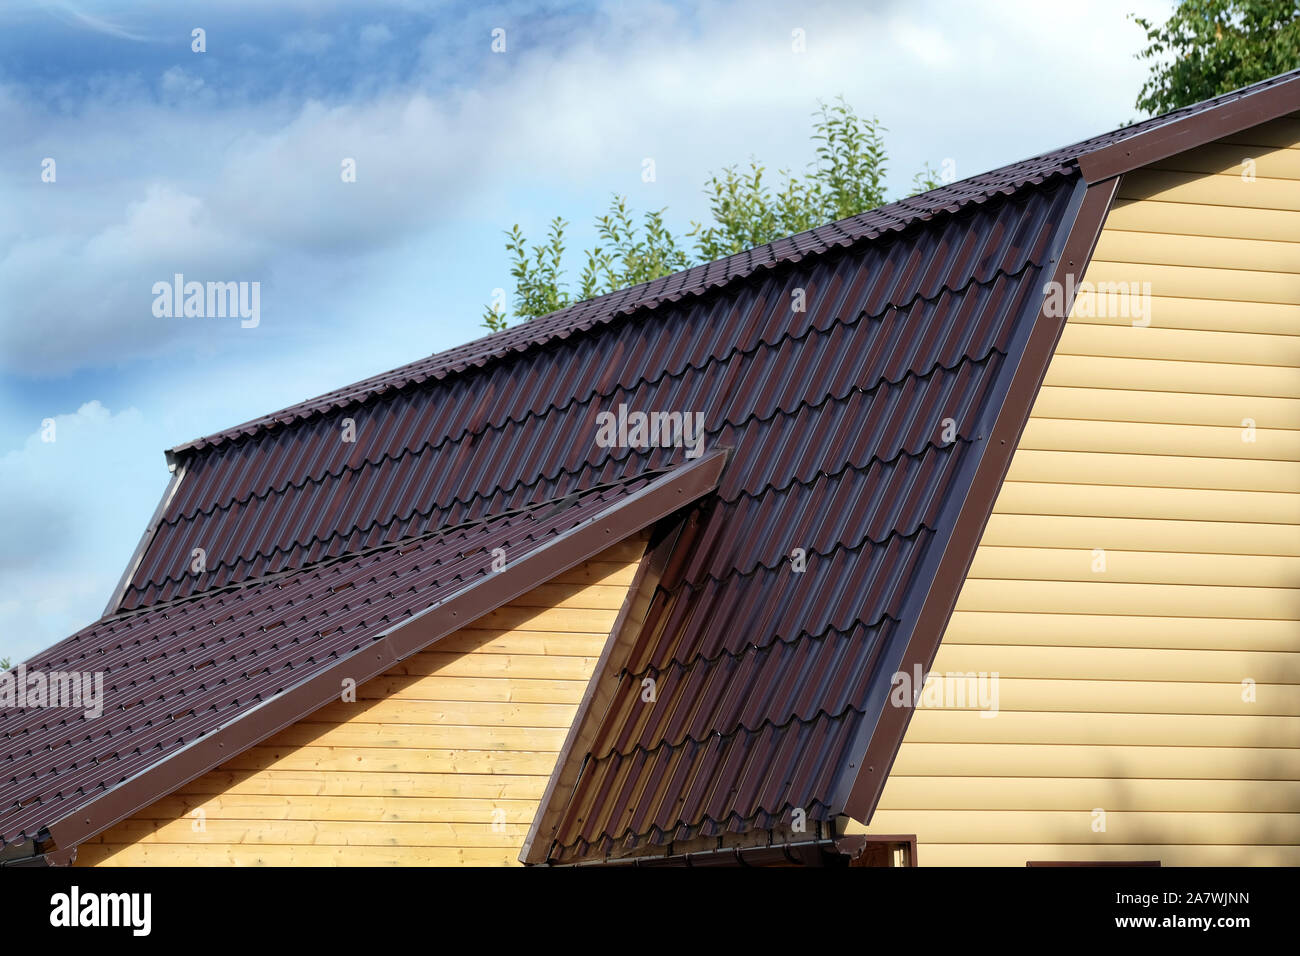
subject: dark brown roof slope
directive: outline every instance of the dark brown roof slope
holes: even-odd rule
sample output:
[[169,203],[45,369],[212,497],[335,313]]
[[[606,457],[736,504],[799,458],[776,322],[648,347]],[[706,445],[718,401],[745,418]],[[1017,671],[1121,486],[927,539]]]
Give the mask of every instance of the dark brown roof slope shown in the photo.
[[[0,708],[0,844],[53,835],[61,848],[71,846],[231,756],[279,729],[338,697],[344,677],[361,682],[541,582],[680,507],[714,487],[722,459],[700,459],[687,467],[643,474],[462,525],[444,525],[434,533],[326,560],[305,568],[107,618],[60,642],[24,665],[27,671],[101,673],[104,681],[103,715],[89,719],[82,709]],[[493,569],[493,549],[501,549],[505,570]]]
[[[1058,176],[878,242],[762,272],[709,297],[676,303],[452,377],[194,454],[125,599],[126,608],[167,601],[517,507],[686,461],[683,448],[602,448],[595,442],[598,412],[618,409],[702,412],[708,448],[731,448],[703,541],[687,569],[662,586],[645,639],[625,666],[628,676],[593,749],[555,858],[567,860],[620,843],[767,823],[799,805],[814,819],[829,819],[842,808],[832,790],[869,722],[866,691],[880,680],[889,648],[916,615],[905,608],[930,553],[951,533],[951,504],[963,500],[970,473],[1017,362],[1083,189],[1076,176]],[[640,711],[631,703],[633,675],[659,674],[660,705]],[[203,543],[211,572],[202,580],[186,574],[191,548]],[[796,546],[807,553],[808,570],[792,574],[787,557]],[[357,442],[339,441],[344,416],[356,418]],[[805,290],[806,312],[791,308],[795,289]],[[652,808],[636,801],[650,791],[663,797]],[[672,787],[647,791],[647,782],[666,779]]]
[[[730,450],[714,494],[695,516],[693,541],[659,582],[636,643],[609,663],[616,683],[609,708],[581,714],[586,748],[572,753],[579,774],[544,807],[534,848],[541,859],[569,861],[730,830],[771,827],[799,808],[816,822],[847,810],[865,820],[907,721],[884,703],[890,675],[910,660],[929,664],[1064,319],[1042,316],[1044,283],[1082,273],[1114,189],[1114,179],[1091,186],[1077,163],[1122,140],[1143,156],[1183,140],[1185,121],[1218,130],[1256,112],[1261,96],[1283,113],[1300,108],[1300,83],[1291,78],[979,177],[724,261],[581,305],[178,450],[179,474],[111,617],[41,659],[117,656],[116,628],[145,617],[170,636],[170,614],[264,589],[359,561],[361,553],[407,554],[409,541],[462,525],[490,527],[505,514],[530,514],[661,473],[695,475],[713,456],[691,461],[683,448],[604,447],[596,441],[598,414],[620,409],[701,414],[706,448]],[[0,798],[29,835],[38,823],[27,802],[82,795],[122,778],[115,761],[148,768],[158,749],[94,751],[106,771],[57,761],[64,749],[97,731],[48,727],[36,722],[44,750],[13,747],[0,761],[35,763],[43,790],[0,778]],[[323,641],[315,623],[275,612],[239,645],[269,660],[296,641]],[[165,697],[162,719],[220,713],[192,690],[184,705]],[[55,839],[74,843],[112,814],[55,828]],[[208,718],[194,729],[235,735],[252,720]],[[401,590],[407,608],[427,606],[434,581]],[[387,600],[387,582],[365,577],[355,600]],[[200,577],[187,573],[193,547],[205,548],[209,569]],[[657,679],[657,702],[638,704],[643,676]],[[118,805],[166,792],[166,775]],[[542,580],[550,551],[539,551],[530,580]],[[356,441],[340,440],[344,418],[355,419]],[[791,569],[794,549],[806,555],[806,571]],[[164,726],[162,740],[186,740]]]
[[[544,317],[416,361],[212,435],[175,447],[172,456],[235,440],[319,414],[381,397],[398,390],[481,366],[493,360],[566,337],[642,309],[650,309],[715,290],[760,271],[796,263],[808,255],[818,255],[888,236],[935,217],[1011,194],[1024,187],[1077,172],[1082,158],[1107,155],[1110,149],[1165,129],[1176,130],[1179,124],[1245,98],[1264,99],[1274,92],[1294,98],[1294,90],[1278,89],[1294,85],[1300,72],[1294,71],[1254,85],[940,187],[867,212],[620,291],[578,303]],[[1266,101],[1254,117],[1247,112],[1237,114],[1238,129],[1293,110]],[[1108,177],[1161,157],[1135,156],[1127,165],[1112,158],[1112,168],[1098,171]],[[1190,148],[1198,134],[1194,131],[1178,148]],[[1199,133],[1201,143],[1215,136]],[[1085,180],[1096,181],[1085,169]]]

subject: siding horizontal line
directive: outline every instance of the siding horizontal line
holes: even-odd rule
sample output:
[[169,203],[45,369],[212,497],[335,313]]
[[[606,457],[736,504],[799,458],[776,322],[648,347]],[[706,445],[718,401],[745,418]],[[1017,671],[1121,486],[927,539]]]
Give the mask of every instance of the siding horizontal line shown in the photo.
[[[1263,242],[1270,243],[1274,242],[1291,244],[1300,247],[1300,240],[1246,238],[1239,236],[1210,236],[1200,233],[1170,232],[1166,230],[1122,228],[1110,228],[1105,231],[1109,234],[1122,233],[1176,237],[1187,237],[1197,239],[1219,239],[1246,243]],[[1194,205],[1207,210],[1220,211],[1225,207],[1202,204],[1181,203],[1177,205]],[[1290,273],[1295,270],[1238,270],[1242,271],[1261,271]],[[1132,265],[1153,264],[1178,265],[1176,263],[1136,263]],[[1235,207],[1243,209],[1256,207]],[[1204,268],[1215,268],[1206,265]],[[1300,212],[1296,215],[1300,219]]]
[[[949,746],[960,745],[964,748],[969,747],[1071,747],[1076,748],[1085,747],[1106,749],[1112,748],[1161,749],[1196,749],[1219,750],[1235,753],[1242,751],[1276,751],[1288,753],[1300,747],[1275,747],[1234,744],[1134,744],[1108,743],[1068,743],[1045,741],[1041,742],[1011,741],[908,741],[908,747]],[[1232,780],[1236,777],[1207,779]],[[1160,779],[1184,779],[1180,778],[1158,778]]]
[[[1157,621],[1167,621],[1171,619],[1166,615],[1138,614],[1111,614],[1095,612],[1030,611],[963,609],[958,613],[967,614],[1021,614],[1029,616],[1055,616],[1065,614],[1103,618],[1115,618]],[[1279,622],[1284,623],[1278,619],[1266,618],[1261,619],[1244,617],[1224,618],[1201,616],[1201,619],[1219,621],[1223,620]],[[990,645],[994,646],[1033,646],[1031,645]],[[1190,650],[1207,650],[1204,648],[1186,648]]]
[[[1254,778],[1235,776],[1228,778],[1168,777],[1117,777],[1073,775],[1069,776],[1053,775],[1003,774],[989,773],[972,774],[938,773],[933,774],[911,773],[906,774],[891,772],[890,779],[900,778],[929,779],[936,777],[967,780],[974,779],[1009,779],[1035,781],[1044,780],[1058,780],[1063,782],[1076,780],[1099,781],[1111,781],[1119,783],[1150,782],[1198,782],[1230,784],[1243,780],[1250,780],[1259,782],[1300,783],[1300,779]],[[1224,747],[1218,749],[1231,750],[1239,749],[1234,747]],[[1252,811],[1256,812],[1288,812],[1286,811]],[[1196,811],[1177,811],[1181,812],[1198,812]],[[1220,812],[1218,811],[1199,811],[1203,812]]]
[[[1290,624],[1300,624],[1296,618],[1244,618],[1237,614],[1227,618],[1217,614],[1099,614],[1095,611],[1068,611],[1057,609],[1046,611],[1020,611],[1007,609],[972,609],[957,607],[960,614],[1049,614],[1083,618],[1154,618],[1162,620],[1179,620],[1183,618],[1202,620],[1239,620],[1243,622],[1250,620],[1267,623]],[[1169,588],[1199,588],[1230,587],[1230,585],[1202,584],[1170,584]],[[985,581],[1006,581],[1010,584],[1022,584],[1023,580],[1016,578],[979,578]],[[1097,581],[1097,584],[1125,584],[1125,581]],[[1134,588],[1150,588],[1159,586],[1150,584],[1133,584]],[[1274,591],[1295,591],[1295,588],[1274,588]],[[1275,650],[1267,653],[1286,654],[1286,650]],[[1036,646],[1031,644],[1017,644],[1008,646]],[[1187,648],[1187,650],[1205,650],[1205,648]],[[1054,581],[1044,581],[1046,585]],[[1071,644],[1062,646],[1079,646]]]
[[[1269,335],[1284,339],[1300,338],[1300,328],[1295,332],[1280,332],[1257,330],[1239,333],[1229,328],[1207,328],[1192,326],[1181,326],[1157,324],[1153,323],[1150,327],[1162,330],[1230,334]],[[1127,328],[1127,324],[1095,321],[1092,316],[1084,318],[1071,318],[1067,326],[1084,326],[1108,328]],[[1169,297],[1168,298],[1178,298],[1193,301],[1220,302],[1225,300],[1209,300],[1187,297]],[[1231,365],[1242,363],[1206,363]],[[1134,387],[1124,390],[1142,390]]]
[[[1109,514],[1082,514],[1002,511],[995,509],[994,514],[1003,515],[1014,515],[1030,517],[1091,518],[1110,520],[1140,520],[1185,521],[1195,523],[1231,523],[1241,525],[1260,525],[1270,527],[1300,527],[1297,522],[1228,522],[1209,519],[1176,518],[1170,517],[1142,517],[1120,516]],[[1026,484],[1072,484],[1059,482],[1022,482]],[[1100,487],[1120,487],[1139,488],[1144,486],[1117,485]],[[1257,492],[1261,494],[1288,494],[1285,492]],[[1004,485],[1023,483],[1015,481],[1006,481]],[[1255,492],[1239,492],[1245,494]]]
[[[1184,744],[1162,743],[1129,744],[1109,743],[1052,742],[1024,740],[987,742],[964,740],[934,740],[929,739],[922,741],[908,741],[910,747],[926,745],[954,746],[969,747],[983,744],[1013,747],[1082,747],[1129,748],[1183,750],[1207,749],[1210,745],[1195,743]],[[1273,750],[1288,753],[1300,751],[1300,746],[1295,747],[1259,747],[1250,749]],[[1231,751],[1241,750],[1239,746],[1218,745],[1216,749]],[[1062,714],[1070,712],[1043,712],[1050,714]],[[1297,719],[1295,718],[1279,717],[1275,719]],[[1220,779],[1237,779],[1233,777]]]
[[[1231,204],[1197,203],[1187,202],[1187,200],[1147,198],[1131,194],[1125,194],[1121,191],[1116,197],[1116,201],[1126,201],[1132,203],[1165,202],[1173,204],[1202,206],[1211,209],[1236,211],[1241,210],[1296,214],[1300,211],[1292,208],[1263,206],[1247,206]],[[1284,179],[1273,179],[1272,182],[1294,186],[1297,181]]]
[[[1107,425],[1131,425],[1196,428],[1217,428],[1239,430],[1242,426],[1235,424],[1231,425],[1134,419],[1098,418],[1076,415],[1031,415],[1029,421],[1049,422],[1054,421],[1079,421]],[[1065,451],[1090,454],[1121,454],[1168,458],[1196,458],[1220,461],[1272,461],[1278,459],[1249,458],[1245,459],[1233,456],[1199,455],[1181,455],[1165,453],[1131,452],[1116,450],[1093,450],[1026,448],[1031,451]],[[1261,426],[1257,424],[1256,431],[1273,432],[1300,432],[1300,427]],[[1131,391],[1127,389],[1091,389],[1095,391]],[[1083,388],[1079,386],[1045,386],[1057,388]],[[1177,393],[1200,396],[1208,393]]]
[[[1130,267],[1138,271],[1145,266],[1159,266],[1164,268],[1213,270],[1223,272],[1234,272],[1244,274],[1293,275],[1289,272],[1276,272],[1269,270],[1248,270],[1225,267],[1181,265],[1164,263],[1150,263],[1100,259],[1095,258],[1090,262],[1125,267]],[[1176,296],[1162,292],[1159,297],[1170,299],[1187,299],[1192,301],[1238,303],[1243,300],[1231,297],[1185,296]],[[1253,304],[1288,306],[1294,307],[1298,304],[1293,301],[1258,300],[1251,299],[1246,301]]]
[[[513,732],[531,730],[552,732],[563,727],[536,725],[461,724],[435,722],[431,723],[402,723],[382,720],[366,721],[360,719],[365,715],[357,715],[340,722],[302,721],[295,726],[317,726],[335,728],[343,728],[356,723],[364,723],[368,726],[384,726],[393,727],[396,731],[407,728],[416,730],[428,728],[471,730],[492,732],[506,730]],[[555,752],[544,749],[534,749],[534,752]],[[335,744],[320,744],[319,746],[348,746]],[[425,750],[429,748],[400,748]],[[435,748],[439,749],[461,749],[459,748]],[[479,752],[494,752],[493,749]],[[292,747],[298,745],[285,745]]]
[[[1208,172],[1201,170],[1178,168],[1169,164],[1174,161],[1173,158],[1159,161],[1140,171],[1145,172],[1148,168],[1151,173],[1184,175],[1196,180],[1211,179],[1230,179],[1236,181],[1248,182],[1241,179],[1241,172]],[[1249,181],[1282,186],[1295,183],[1300,180],[1287,176],[1282,177],[1258,176]],[[1272,150],[1293,147],[1268,147],[1256,143],[1261,148]],[[1259,208],[1251,206],[1238,208]],[[1235,146],[1245,144],[1231,143]],[[1156,201],[1139,199],[1138,201]]]
[[[1126,585],[1138,587],[1199,588],[1235,588],[1245,592],[1261,589],[1276,591],[1294,591],[1300,594],[1300,584],[1292,585],[1263,584],[1255,585],[1202,582],[1187,582],[1154,580],[1108,579],[1105,572],[1091,572],[1089,577],[1021,577],[1009,578],[997,575],[988,575],[972,573],[968,574],[968,580],[991,581],[999,581],[1018,584],[1023,583],[1076,583]],[[1128,551],[1129,549],[1114,548],[1102,550],[1115,551]],[[1300,620],[1284,618],[1269,618],[1268,620]],[[1077,550],[1075,549],[1055,549],[1059,550]],[[999,547],[1016,547],[1014,546],[995,546]]]
[[[1235,589],[1244,592],[1260,589],[1295,593],[1300,596],[1300,586],[1221,584],[1215,585],[1172,582],[1135,582],[1098,580],[1095,576],[1081,579],[1071,578],[1060,579],[1060,583],[1088,583],[1118,585],[1128,585],[1133,587],[1146,589],[1158,587]],[[1057,583],[1056,579],[1045,580],[1033,578],[993,576],[970,577],[974,580],[993,581],[1003,581],[1009,584],[1036,583]],[[1266,618],[1270,620],[1293,620],[1300,621],[1300,618]],[[1234,619],[1249,620],[1255,619],[1247,617]],[[1127,549],[1117,548],[1111,550],[1122,551]],[[1100,576],[1106,572],[1097,572]]]
[[[1237,717],[1275,717],[1281,719],[1300,719],[1300,715],[1292,714],[1253,714],[1231,713],[1203,710],[1188,712],[1160,711],[1120,711],[1098,710],[1049,711],[1012,708],[999,706],[997,714],[1074,715],[1096,715],[1110,717],[1151,716],[1163,717],[1200,716]],[[915,708],[918,713],[968,713],[977,714],[984,711],[979,707],[928,707],[922,706]],[[1001,678],[1006,680],[1019,679],[1043,680],[1047,678]],[[1022,741],[1026,745],[1030,745],[1031,741]]]
[[[1059,485],[1145,489],[1158,488],[1171,491],[1216,491],[1237,494],[1282,495],[1295,495],[1300,496],[1300,492],[1233,488],[1196,487],[1159,485],[1136,485],[1125,483],[1070,481],[1019,478],[1006,480],[1003,485]],[[1140,452],[1079,450],[1071,448],[1022,448],[1023,451],[1032,452],[1076,454],[1119,455],[1146,457],[1197,459],[1219,462],[1284,462],[1300,465],[1292,459],[1242,458],[1156,454]],[[1213,521],[1213,519],[1152,518],[1127,518],[1123,520],[1182,520]],[[1247,522],[1232,521],[1219,523],[1246,524],[1298,524],[1292,521],[1274,522]]]
[[[962,846],[977,846],[1078,847],[1094,850],[1111,850],[1130,846],[1149,847],[1271,847],[1292,849],[1298,847],[1300,843],[1241,843],[1234,841],[1215,843],[1189,843],[1181,841],[1173,841],[1166,843],[1124,844],[1081,839],[1068,842],[1061,842],[1045,844],[1004,841],[988,839],[960,842],[936,842],[920,841],[919,847]],[[964,812],[994,813],[1000,811],[990,811],[981,810]],[[1067,812],[1065,811],[1030,811],[1034,812]],[[1119,813],[1124,811],[1107,811],[1113,813]],[[912,812],[910,811],[890,811],[894,812]],[[1069,811],[1080,813],[1087,811]],[[1157,811],[1161,813],[1174,811]]]
[[[905,806],[881,807],[882,811],[913,813],[997,813],[1001,812],[1030,814],[1039,813],[1067,813],[1088,814],[1092,808],[1067,809],[1058,807],[1048,808],[1018,805],[993,808],[983,807],[953,807],[945,804],[935,805],[909,804]],[[1237,814],[1295,816],[1298,811],[1243,809],[1176,809],[1163,807],[1158,810],[1127,810],[1116,808],[1106,808],[1107,815],[1138,813],[1168,815],[1181,814]],[[1282,844],[1288,846],[1300,846],[1300,840],[1295,844]]]
[[[1264,368],[1274,368],[1295,371],[1297,366],[1291,364],[1230,362],[1222,361],[1217,362],[1161,356],[1141,355],[1132,354],[1118,355],[1096,352],[1087,352],[1071,351],[1059,346],[1053,356],[1093,357],[1119,361],[1123,360],[1175,362],[1200,365],[1209,367],[1226,366],[1243,369]],[[1212,300],[1215,301],[1232,302],[1236,300]],[[1201,330],[1179,330],[1173,331],[1203,331]],[[1088,387],[1086,386],[1061,386],[1065,387]],[[1124,326],[1110,326],[1118,329]],[[1255,396],[1259,397],[1276,397],[1274,396]]]
[[[1168,651],[1180,654],[1190,653],[1269,654],[1293,654],[1300,658],[1300,651],[1260,651],[1228,649],[1185,648],[1117,648],[1094,645],[1016,644],[961,643],[950,646],[963,649],[1004,649],[1015,651],[1027,648],[1041,648],[1045,650],[1130,650],[1145,656],[1154,651]],[[1208,685],[1212,687],[1240,689],[1240,681],[1216,681],[1200,679],[1186,679],[1139,677],[1129,678],[1107,677],[1081,677],[1077,676],[1057,677],[1037,676],[1033,677],[1009,676],[999,672],[1001,680],[1030,681],[1056,681],[1095,684],[1124,683],[1148,685],[1181,684]],[[1298,686],[1299,681],[1260,681],[1256,686],[1291,687]],[[980,708],[954,707],[920,707],[926,710],[977,710]],[[1240,714],[1233,713],[1218,716],[1296,716],[1300,715]],[[1108,713],[1158,713],[1181,714],[1181,712],[1104,711]],[[1103,711],[1068,711],[1072,713],[1096,713]],[[1004,710],[1021,712],[1021,708],[998,708]],[[1061,713],[1064,711],[1034,711],[1045,713]],[[1185,715],[1194,716],[1202,712],[1196,711]],[[945,673],[935,669],[931,673],[940,674]],[[953,673],[971,673],[967,671],[954,671]]]
[[[1300,403],[1300,398],[1289,398],[1281,396],[1259,395],[1245,395],[1237,393],[1208,392],[1200,391],[1187,391],[1180,389],[1158,389],[1133,386],[1071,385],[1043,385],[1044,388],[1096,391],[1103,392],[1136,392],[1155,395],[1174,395],[1194,397],[1240,399],[1259,399],[1275,401],[1290,401]],[[1250,369],[1259,367],[1238,363],[1199,363],[1210,365],[1230,365],[1235,368]],[[1144,361],[1192,361],[1190,360],[1156,359]],[[1294,366],[1268,366],[1283,368],[1294,368]],[[1232,426],[1210,426],[1214,427],[1234,427]],[[1040,417],[1031,414],[1031,418]],[[1110,418],[1103,421],[1111,422]]]
[[[1246,557],[1300,559],[1300,554],[1280,554],[1265,552],[1181,551],[1136,547],[1114,547],[1107,550],[1141,554],[1156,554],[1219,557],[1241,556]],[[1054,544],[981,544],[981,547],[1007,549],[1046,550],[1066,550],[1089,554],[1092,549],[1083,547],[1071,547]],[[1112,519],[1119,521],[1135,520],[1173,520],[1171,519],[1122,519]],[[975,613],[996,613],[994,612],[971,612]]]
[[[1036,648],[1046,650],[1071,650],[1086,649],[1110,652],[1114,651],[1131,650],[1145,654],[1154,651],[1195,652],[1214,652],[1214,648],[1159,645],[1108,644],[1056,644],[1027,643],[1010,645],[992,645],[970,642],[952,641],[944,646],[956,648],[978,648],[993,647]],[[1120,678],[1080,678],[1076,677],[1054,678],[1043,677],[1025,678],[1008,678],[1008,680],[1087,680],[1091,682],[1117,682]],[[1293,654],[1300,652],[1288,650],[1262,650],[1246,648],[1228,651],[1234,653]],[[1148,679],[1130,678],[1126,680],[1148,683],[1218,683],[1210,681],[1180,681],[1168,680],[1152,681]],[[997,612],[969,611],[964,613],[1024,614],[1029,612],[1001,611]],[[1289,683],[1280,686],[1294,686]]]

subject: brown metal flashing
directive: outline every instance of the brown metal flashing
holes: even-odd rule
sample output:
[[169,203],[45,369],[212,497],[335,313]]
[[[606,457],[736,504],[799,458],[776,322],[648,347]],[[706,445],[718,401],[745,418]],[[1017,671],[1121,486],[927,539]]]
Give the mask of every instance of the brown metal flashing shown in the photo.
[[[927,671],[934,660],[963,583],[1067,319],[1073,301],[1065,302],[1059,316],[1049,315],[1045,299],[1032,326],[1024,350],[993,425],[966,496],[961,503],[953,529],[938,564],[897,671],[909,673],[918,665]],[[915,708],[890,706],[884,701],[871,739],[844,801],[844,813],[864,823],[871,819]],[[1120,182],[1114,178],[1086,189],[1051,279],[1062,289],[1076,289],[1085,271]]]
[[[687,519],[670,519],[656,529],[642,557],[624,602],[592,674],[553,769],[518,858],[524,864],[545,862],[555,832],[581,769],[582,756],[597,732],[600,720],[608,709],[612,696],[610,682],[617,679],[617,672],[613,670],[616,649],[621,650],[620,661],[626,656],[626,650],[641,628],[666,564],[676,548]],[[559,800],[556,794],[565,794],[564,800]]]
[[1276,84],[1245,93],[1238,98],[1166,123],[1080,156],[1078,164],[1084,178],[1090,185],[1158,161],[1300,110],[1300,74]]
[[168,485],[122,575],[111,595],[102,616],[106,617],[116,613],[127,588],[142,560],[187,471],[188,465],[186,461],[174,464],[168,452],[169,466],[172,472]]
[[726,449],[717,449],[662,476],[639,491],[614,503],[597,517],[556,537],[490,578],[479,579],[430,608],[383,632],[373,643],[245,713],[120,784],[47,827],[55,844],[65,852],[288,726],[298,722],[337,697],[345,678],[361,683],[380,674],[402,660],[552,578],[714,490],[727,457]]

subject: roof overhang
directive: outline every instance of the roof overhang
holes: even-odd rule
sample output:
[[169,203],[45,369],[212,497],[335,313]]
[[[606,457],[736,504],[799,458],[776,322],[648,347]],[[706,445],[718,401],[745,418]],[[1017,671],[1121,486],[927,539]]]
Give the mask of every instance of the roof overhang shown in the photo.
[[52,841],[66,860],[76,846],[279,731],[303,719],[338,696],[343,678],[363,683],[455,631],[715,490],[729,450],[715,449],[664,474],[637,491],[615,501],[593,517],[512,560],[500,573],[475,581],[422,612],[388,629],[363,648],[242,714],[111,789],[47,827]]
[[1078,164],[1085,181],[1091,185],[1284,116],[1300,110],[1300,74],[1276,85],[1246,93],[1234,100],[1169,122],[1079,157]]

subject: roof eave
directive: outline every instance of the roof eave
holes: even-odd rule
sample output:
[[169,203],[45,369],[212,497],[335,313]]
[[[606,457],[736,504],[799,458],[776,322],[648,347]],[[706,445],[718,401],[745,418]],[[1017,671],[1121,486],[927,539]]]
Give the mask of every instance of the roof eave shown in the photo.
[[1284,116],[1300,110],[1300,74],[1276,85],[1245,94],[1235,100],[1164,124],[1109,146],[1079,156],[1078,164],[1085,181],[1091,185]]
[[446,599],[382,633],[370,645],[248,711],[104,793],[48,826],[54,845],[65,852],[294,723],[337,698],[345,677],[361,684],[468,624],[715,490],[730,450],[717,448],[665,474],[637,492],[611,505],[608,509],[508,565],[499,573],[472,583]]

